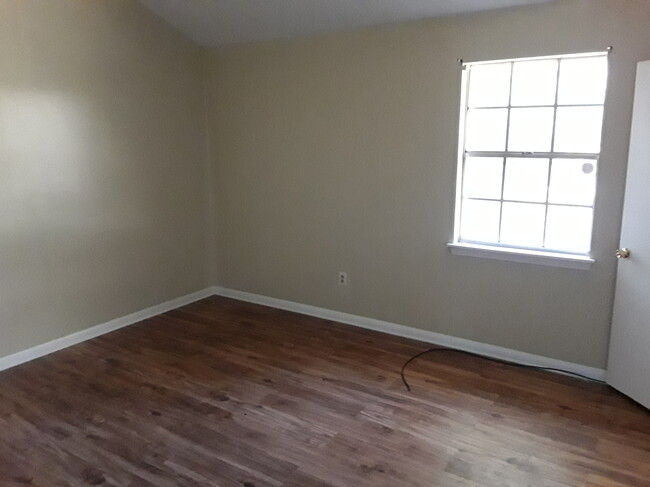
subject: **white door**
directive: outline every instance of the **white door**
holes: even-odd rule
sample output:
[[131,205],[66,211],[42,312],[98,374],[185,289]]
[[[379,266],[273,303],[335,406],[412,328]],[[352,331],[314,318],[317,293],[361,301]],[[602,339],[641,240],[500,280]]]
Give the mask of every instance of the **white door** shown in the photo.
[[650,60],[638,63],[628,167],[621,239],[621,247],[629,250],[629,255],[620,248],[614,309],[607,376],[607,383],[650,409]]

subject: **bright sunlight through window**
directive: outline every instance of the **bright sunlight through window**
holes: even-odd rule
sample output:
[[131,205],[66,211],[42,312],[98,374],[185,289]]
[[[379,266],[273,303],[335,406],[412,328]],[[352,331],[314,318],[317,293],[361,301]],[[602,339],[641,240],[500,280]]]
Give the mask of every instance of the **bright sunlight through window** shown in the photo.
[[607,52],[588,54],[463,64],[463,70],[455,233],[455,242],[579,255],[589,255],[591,248],[593,213],[608,68]]

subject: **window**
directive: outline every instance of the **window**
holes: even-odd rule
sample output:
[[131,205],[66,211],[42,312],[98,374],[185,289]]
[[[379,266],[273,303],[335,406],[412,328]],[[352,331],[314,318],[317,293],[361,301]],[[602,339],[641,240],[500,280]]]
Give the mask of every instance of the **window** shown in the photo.
[[607,52],[588,54],[463,64],[463,70],[455,231],[453,247],[477,247],[496,251],[509,249],[520,255],[525,254],[588,259],[591,248],[593,212],[607,77]]

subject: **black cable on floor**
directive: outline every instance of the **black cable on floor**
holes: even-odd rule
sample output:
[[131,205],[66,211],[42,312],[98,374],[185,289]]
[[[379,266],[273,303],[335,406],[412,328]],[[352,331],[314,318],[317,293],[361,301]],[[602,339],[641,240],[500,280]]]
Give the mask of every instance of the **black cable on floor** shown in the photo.
[[409,364],[421,356],[434,352],[452,352],[477,357],[499,363],[529,369],[557,372],[577,377],[594,382],[605,384],[605,382],[601,380],[592,378],[578,373],[556,368],[550,367],[537,366],[519,363],[487,356],[476,353],[461,350],[446,348],[431,348],[416,354],[407,360],[402,367],[400,374],[402,381],[409,392],[411,391],[411,388],[405,377],[405,370]]

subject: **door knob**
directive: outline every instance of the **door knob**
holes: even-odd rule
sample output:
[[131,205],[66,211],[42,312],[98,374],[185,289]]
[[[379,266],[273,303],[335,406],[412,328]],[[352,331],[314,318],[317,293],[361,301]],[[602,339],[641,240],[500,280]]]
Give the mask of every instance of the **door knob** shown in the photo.
[[627,248],[620,248],[622,249],[617,249],[615,253],[617,258],[620,259],[627,259],[631,256],[631,251]]

